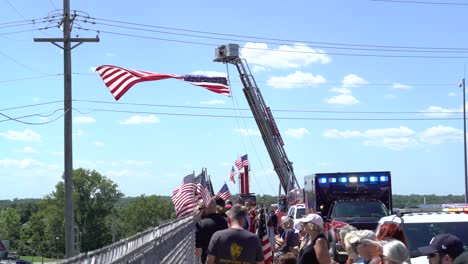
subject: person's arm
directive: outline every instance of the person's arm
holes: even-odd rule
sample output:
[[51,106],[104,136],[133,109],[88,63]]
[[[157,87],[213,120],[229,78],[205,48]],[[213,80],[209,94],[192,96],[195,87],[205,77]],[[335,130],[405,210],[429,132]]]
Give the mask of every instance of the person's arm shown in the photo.
[[331,259],[328,251],[328,247],[326,239],[322,238],[319,238],[316,242],[314,246],[314,250],[316,254],[318,260],[320,264],[329,264],[331,263]]
[[195,254],[197,257],[201,257],[202,255],[202,248],[196,248]]
[[216,257],[212,255],[208,255],[206,260],[205,264],[215,264],[216,258]]

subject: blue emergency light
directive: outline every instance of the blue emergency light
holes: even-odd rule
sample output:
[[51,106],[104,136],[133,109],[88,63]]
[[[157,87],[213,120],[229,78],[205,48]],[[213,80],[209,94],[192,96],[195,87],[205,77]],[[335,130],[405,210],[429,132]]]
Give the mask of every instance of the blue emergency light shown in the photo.
[[380,176],[380,182],[387,182],[388,180],[388,176]]
[[347,177],[340,177],[339,180],[339,182],[343,183],[347,183],[348,179]]
[[376,176],[370,176],[369,179],[370,182],[377,182],[378,181],[378,177]]
[[368,180],[368,178],[363,176],[362,176],[360,177],[359,178],[359,182],[367,182]]
[[330,182],[332,183],[336,183],[337,181],[337,179],[335,178],[330,178]]
[[327,183],[327,178],[319,178],[319,183],[323,184]]

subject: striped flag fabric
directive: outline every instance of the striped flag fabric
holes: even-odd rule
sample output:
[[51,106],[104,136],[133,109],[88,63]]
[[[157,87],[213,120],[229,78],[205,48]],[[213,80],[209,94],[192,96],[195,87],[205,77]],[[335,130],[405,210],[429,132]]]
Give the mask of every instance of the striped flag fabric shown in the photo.
[[235,175],[237,174],[234,168],[234,167],[233,165],[231,170],[230,177],[230,181],[232,181],[235,185]]
[[244,166],[248,166],[249,165],[248,156],[246,153],[245,155],[244,155],[240,157],[235,161],[235,165],[239,170],[243,168]]
[[202,199],[205,206],[206,207],[208,207],[211,200],[212,199],[211,192],[209,189],[208,184],[205,177],[205,171],[201,171],[203,172],[196,178],[199,178],[199,182],[196,185],[196,189],[197,193],[201,199]]
[[173,191],[171,199],[175,207],[176,215],[177,218],[181,218],[194,212],[195,204],[195,195],[194,175],[193,173],[184,177],[181,185]]
[[257,232],[258,235],[262,243],[262,248],[264,256],[264,262],[265,264],[269,264],[273,262],[273,255],[271,246],[267,230],[266,220],[264,210],[264,208],[261,208],[260,211],[259,226]]
[[128,69],[111,65],[100,65],[96,70],[116,100],[118,100],[134,85],[140,82],[150,81],[154,81],[172,78],[173,79],[177,79],[185,81],[194,85],[202,87],[216,93],[222,94],[227,96],[231,95],[229,87],[227,82],[227,78],[223,77],[212,77],[197,75],[181,75],[162,73],[156,73],[145,71]]
[[217,196],[221,197],[224,200],[230,199],[231,195],[230,191],[226,183],[224,183],[224,184],[220,190],[217,194]]

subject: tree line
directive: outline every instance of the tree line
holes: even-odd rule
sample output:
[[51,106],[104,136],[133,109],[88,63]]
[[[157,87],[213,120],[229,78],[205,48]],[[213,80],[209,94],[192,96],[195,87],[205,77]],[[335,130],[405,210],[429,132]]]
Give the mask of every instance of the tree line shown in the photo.
[[[175,219],[174,207],[169,196],[143,195],[136,197],[125,197],[116,184],[108,178],[96,171],[79,168],[73,171],[74,195],[75,237],[75,244],[78,252],[85,252],[100,248],[150,228],[155,227]],[[64,182],[60,181],[55,187],[54,191],[41,199],[26,199],[0,200],[0,240],[9,240],[11,248],[17,251],[22,255],[33,255],[54,258],[63,258],[65,254],[65,241]],[[434,195],[393,195],[393,204],[394,208],[412,207],[423,204],[463,203],[464,199],[463,195],[438,196]],[[263,195],[257,195],[257,205],[269,207],[277,202],[277,196]],[[239,195],[233,195],[230,199],[234,202]]]

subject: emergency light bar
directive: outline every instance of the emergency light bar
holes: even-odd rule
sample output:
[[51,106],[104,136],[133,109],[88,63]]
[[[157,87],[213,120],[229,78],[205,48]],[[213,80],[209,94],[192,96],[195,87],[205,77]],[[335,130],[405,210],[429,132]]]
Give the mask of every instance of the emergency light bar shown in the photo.
[[369,182],[371,183],[384,182],[388,182],[390,177],[386,176],[368,176],[370,177],[364,176],[359,176],[361,177],[354,176],[346,177],[348,176],[343,176],[338,178],[334,177],[329,178],[327,177],[320,177],[318,180],[320,184],[333,183],[338,183],[336,182],[343,183],[358,183],[356,182],[363,183]]
[[468,207],[458,207],[456,208],[444,208],[443,211],[446,212],[464,212],[468,213]]

